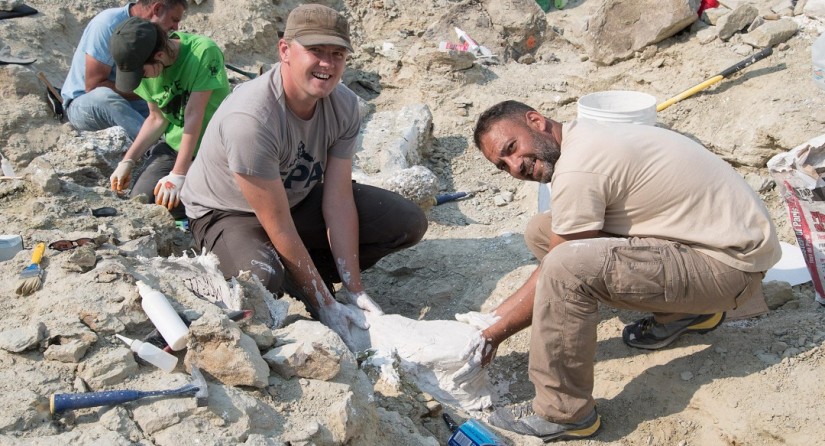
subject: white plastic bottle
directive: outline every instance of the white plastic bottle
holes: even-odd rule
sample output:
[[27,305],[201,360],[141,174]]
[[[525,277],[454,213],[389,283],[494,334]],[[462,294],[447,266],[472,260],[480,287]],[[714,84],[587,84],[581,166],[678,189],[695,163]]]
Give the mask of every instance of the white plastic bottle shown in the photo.
[[811,49],[812,55],[812,78],[815,84],[821,89],[825,90],[825,32],[814,41]]
[[187,343],[188,328],[163,294],[138,280],[137,284],[139,292],[142,298],[141,304],[143,309],[169,346],[176,351],[183,349]]
[[129,348],[142,359],[159,368],[167,372],[172,372],[177,364],[178,358],[150,343],[132,339],[116,334],[115,336],[131,347]]

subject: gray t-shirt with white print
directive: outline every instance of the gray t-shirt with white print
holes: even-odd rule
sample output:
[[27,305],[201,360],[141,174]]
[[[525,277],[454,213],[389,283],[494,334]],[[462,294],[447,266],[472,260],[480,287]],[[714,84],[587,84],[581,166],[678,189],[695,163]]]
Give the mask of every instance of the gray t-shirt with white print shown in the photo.
[[312,118],[303,120],[294,115],[286,106],[279,63],[256,79],[243,83],[224,100],[208,124],[198,153],[187,174],[181,196],[188,218],[199,218],[214,209],[233,212],[254,212],[243,196],[233,176],[236,173],[268,179],[281,178],[291,208],[304,199],[312,188],[323,180],[328,157],[351,158],[354,152],[360,124],[356,94],[340,83],[328,97],[319,100]]

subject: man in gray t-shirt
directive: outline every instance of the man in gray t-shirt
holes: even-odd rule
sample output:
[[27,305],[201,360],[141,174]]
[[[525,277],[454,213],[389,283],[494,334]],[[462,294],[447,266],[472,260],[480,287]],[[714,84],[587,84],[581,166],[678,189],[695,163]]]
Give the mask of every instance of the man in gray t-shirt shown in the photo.
[[365,328],[366,322],[333,298],[331,284],[341,281],[359,308],[381,314],[381,309],[364,290],[360,273],[384,256],[417,243],[427,230],[427,218],[415,204],[392,192],[351,182],[352,158],[360,125],[356,95],[339,82],[351,50],[347,21],[333,9],[316,4],[298,6],[289,14],[283,39],[279,43],[280,62],[265,74],[240,86],[224,100],[208,124],[197,156],[190,169],[181,194],[196,244],[218,255],[222,272],[228,277],[250,269],[273,294],[286,291],[303,301],[312,315],[338,333],[350,346],[350,322]]

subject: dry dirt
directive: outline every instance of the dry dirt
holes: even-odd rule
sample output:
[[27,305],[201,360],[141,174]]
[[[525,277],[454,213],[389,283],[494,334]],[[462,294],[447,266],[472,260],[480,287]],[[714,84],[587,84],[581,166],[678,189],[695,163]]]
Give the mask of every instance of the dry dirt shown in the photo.
[[[426,103],[434,114],[434,143],[423,164],[439,176],[442,191],[477,191],[472,197],[429,210],[430,229],[420,245],[385,259],[365,275],[367,288],[385,311],[422,319],[450,319],[457,311],[490,310],[516,289],[537,264],[522,240],[523,228],[536,210],[536,185],[520,183],[493,168],[471,143],[474,119],[486,108],[504,99],[520,99],[560,122],[576,118],[576,98],[595,91],[621,89],[644,91],[662,101],[704,80],[745,57],[736,41],[701,44],[692,31],[684,31],[613,67],[601,67],[586,59],[581,46],[584,24],[599,2],[575,0],[564,10],[547,12],[548,33],[531,65],[512,61],[445,73],[412,67],[412,74],[402,76],[401,63],[364,48],[353,58],[351,75],[372,88],[355,89],[378,111],[395,110],[410,103]],[[621,343],[621,327],[640,315],[603,307],[598,333],[595,397],[605,425],[597,437],[579,444],[666,445],[804,445],[825,443],[823,365],[825,333],[825,308],[815,303],[811,287],[794,287],[795,299],[761,318],[726,323],[705,336],[686,336],[664,351],[641,352]],[[825,24],[800,16],[801,30],[767,59],[718,84],[659,113],[658,124],[694,137],[745,174],[769,177],[764,163],[771,155],[789,149],[821,133],[825,119],[825,94],[810,81],[810,45]],[[458,4],[483,11],[483,3],[427,0],[409,3],[346,0],[341,6],[356,20],[357,44],[378,48],[391,41],[399,51],[456,37],[445,33],[430,41],[430,25],[440,20],[460,25],[481,22],[481,16],[443,17]],[[3,120],[0,124],[0,147],[21,169],[38,154],[59,150],[72,131],[50,119],[37,82],[27,68],[0,67]],[[66,71],[72,45],[86,20],[111,1],[53,3],[33,0],[28,2],[47,16],[0,21],[0,39],[18,52],[39,58],[33,67],[57,81]],[[218,43],[226,35],[227,60],[249,67],[274,63],[274,53],[263,36],[245,53],[232,23],[208,16],[233,2],[209,0],[192,7],[181,28],[211,35]],[[534,391],[526,375],[529,329],[504,342],[489,370],[505,403],[530,399]],[[29,240],[33,233],[26,224],[34,218],[25,197],[3,196],[4,232],[21,233]],[[774,216],[782,241],[794,243],[782,203],[772,189],[761,194]],[[109,173],[104,166],[101,173],[75,173],[75,181],[104,187]],[[253,14],[240,33],[264,33],[259,15]],[[533,439],[502,433],[513,444],[539,444]],[[509,191],[515,199],[497,207],[493,197]],[[752,1],[764,12],[772,5],[770,1]]]

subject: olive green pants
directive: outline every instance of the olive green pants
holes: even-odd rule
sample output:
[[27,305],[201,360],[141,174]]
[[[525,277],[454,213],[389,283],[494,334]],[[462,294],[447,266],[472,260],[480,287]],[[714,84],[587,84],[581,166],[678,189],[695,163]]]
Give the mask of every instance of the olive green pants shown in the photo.
[[533,405],[536,412],[556,422],[576,422],[589,414],[596,405],[593,397],[595,352],[597,341],[598,303],[602,302],[612,307],[653,313],[657,321],[667,323],[690,315],[709,314],[733,309],[755,292],[760,290],[763,273],[750,273],[737,270],[680,243],[654,238],[600,238],[571,241],[559,245],[548,254],[551,224],[549,212],[538,215],[531,220],[525,233],[527,245],[540,261],[541,276],[538,281],[533,309],[531,342],[529,360],[529,376],[537,391]]

